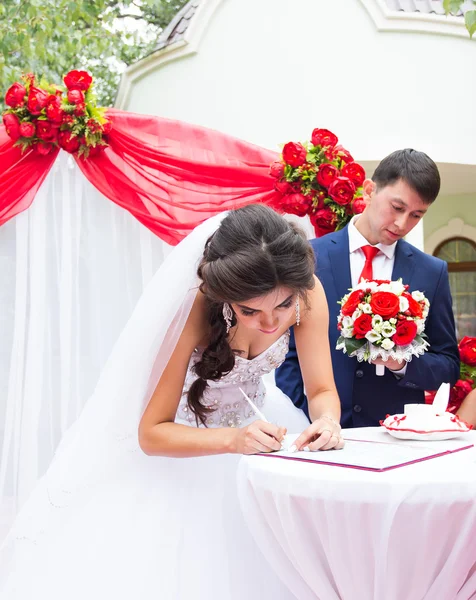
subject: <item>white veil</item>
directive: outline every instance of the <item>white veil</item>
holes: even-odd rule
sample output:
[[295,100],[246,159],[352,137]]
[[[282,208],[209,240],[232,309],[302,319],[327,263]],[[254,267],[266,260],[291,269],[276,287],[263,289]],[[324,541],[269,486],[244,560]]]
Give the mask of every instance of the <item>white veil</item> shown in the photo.
[[47,472],[20,511],[0,551],[0,591],[18,540],[28,540],[34,544],[44,535],[49,535],[60,527],[69,510],[86,498],[91,486],[120,469],[123,460],[142,455],[138,445],[138,425],[144,409],[175,347],[188,316],[198,289],[197,267],[207,239],[219,226],[226,213],[221,213],[200,225],[170,253],[148,285],[108,359],[94,391],[78,419],[66,433]]

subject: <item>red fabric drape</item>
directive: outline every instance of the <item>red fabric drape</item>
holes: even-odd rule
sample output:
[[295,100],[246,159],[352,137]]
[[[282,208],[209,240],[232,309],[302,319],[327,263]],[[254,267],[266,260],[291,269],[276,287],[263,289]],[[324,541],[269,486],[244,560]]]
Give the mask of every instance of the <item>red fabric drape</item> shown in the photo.
[[134,215],[138,220],[168,243],[176,244],[197,225],[209,217],[222,211],[258,202],[273,204],[281,197],[273,189],[274,180],[268,173],[270,163],[277,158],[277,153],[256,146],[210,129],[171,120],[110,109],[106,115],[112,119],[113,127],[108,140],[110,146],[102,153],[89,159],[77,159],[78,164],[85,175],[101,193]]
[[6,133],[5,128],[1,125],[0,130],[0,226],[4,223],[30,206],[38,190],[56,159],[58,149],[45,157],[32,150],[22,154],[20,148],[13,146],[13,142]]
[[[209,217],[223,211],[258,202],[275,205],[281,196],[273,189],[274,180],[268,173],[270,163],[278,158],[276,153],[210,129],[171,120],[110,109],[106,114],[112,119],[113,127],[108,137],[109,147],[98,155],[76,160],[83,173],[101,193],[126,210],[167,243],[176,244],[197,225]],[[57,151],[44,157],[33,151],[22,154],[18,148],[14,148],[2,125],[0,132],[0,225],[28,207],[56,158]]]

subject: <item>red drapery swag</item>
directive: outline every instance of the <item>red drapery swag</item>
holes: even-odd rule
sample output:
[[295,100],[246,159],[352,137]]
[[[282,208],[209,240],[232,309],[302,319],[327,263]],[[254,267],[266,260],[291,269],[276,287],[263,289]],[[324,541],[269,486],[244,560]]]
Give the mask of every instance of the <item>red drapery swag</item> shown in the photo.
[[[82,172],[102,194],[129,212],[144,225],[169,244],[176,244],[201,222],[220,212],[259,202],[276,205],[281,195],[273,189],[275,179],[268,174],[270,163],[279,158],[276,153],[213,130],[172,120],[109,109],[106,115],[112,120],[113,128],[108,137],[109,147],[104,151],[87,159],[74,157]],[[0,130],[0,225],[29,207],[56,158],[58,150],[44,157],[32,150],[23,154],[16,148],[1,125]]]

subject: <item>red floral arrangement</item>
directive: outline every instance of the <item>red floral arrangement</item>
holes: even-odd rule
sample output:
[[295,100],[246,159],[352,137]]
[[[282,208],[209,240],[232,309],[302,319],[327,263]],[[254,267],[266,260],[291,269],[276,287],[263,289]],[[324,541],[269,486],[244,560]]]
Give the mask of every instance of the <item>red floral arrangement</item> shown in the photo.
[[111,121],[104,117],[106,108],[97,107],[92,87],[93,78],[85,71],[73,70],[63,77],[66,89],[43,81],[36,84],[34,75],[30,73],[22,76],[23,83],[17,81],[6,91],[5,102],[8,107],[3,114],[3,123],[7,133],[17,146],[21,147],[23,151],[32,148],[42,155],[47,155],[58,147],[72,154],[86,157],[97,153],[107,146],[107,136],[112,126]]
[[[476,386],[476,337],[469,337],[465,336],[459,343],[460,361],[460,378],[450,390],[450,396],[447,411],[455,414],[459,409],[463,401],[466,397]],[[437,391],[427,391],[425,394],[425,403],[432,404]]]
[[289,142],[283,147],[281,160],[273,162],[270,167],[270,175],[276,178],[275,188],[282,196],[277,208],[285,212],[301,216],[309,215],[317,237],[343,228],[350,220],[353,215],[361,213],[365,207],[361,187],[365,178],[365,172],[362,166],[355,162],[349,152],[338,143],[338,137],[328,130],[316,128],[312,133],[311,142]]

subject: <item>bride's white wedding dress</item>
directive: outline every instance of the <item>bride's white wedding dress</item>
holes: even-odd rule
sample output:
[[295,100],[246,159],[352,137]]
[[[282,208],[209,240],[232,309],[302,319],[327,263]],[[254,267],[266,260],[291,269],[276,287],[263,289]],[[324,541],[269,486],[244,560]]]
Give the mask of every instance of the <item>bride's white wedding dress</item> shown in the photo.
[[[295,600],[261,554],[245,524],[238,501],[236,478],[239,455],[222,455],[183,459],[145,456],[137,444],[137,425],[144,406],[173,347],[170,338],[177,339],[192,303],[183,301],[191,282],[175,282],[174,293],[163,294],[164,282],[177,277],[177,262],[190,255],[191,241],[195,248],[203,248],[203,238],[210,234],[206,225],[201,235],[193,233],[174,251],[138,306],[109,361],[95,391],[78,420],[64,437],[50,468],[20,512],[0,552],[0,597],[5,600],[136,600],[140,598],[169,600]],[[208,418],[208,427],[245,426],[257,418],[238,388],[245,390],[270,421],[287,427],[289,432],[300,432],[308,425],[307,418],[274,386],[264,387],[262,376],[276,368],[285,358],[289,336],[286,332],[262,354],[250,360],[237,356],[233,370],[218,382],[210,382],[204,401],[216,409]],[[201,354],[198,350],[192,355],[176,419],[180,423],[197,426],[186,405],[185,394],[194,377],[192,367]],[[194,274],[198,252],[190,261],[189,277]],[[188,308],[177,311],[178,299]]]

